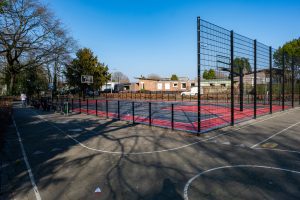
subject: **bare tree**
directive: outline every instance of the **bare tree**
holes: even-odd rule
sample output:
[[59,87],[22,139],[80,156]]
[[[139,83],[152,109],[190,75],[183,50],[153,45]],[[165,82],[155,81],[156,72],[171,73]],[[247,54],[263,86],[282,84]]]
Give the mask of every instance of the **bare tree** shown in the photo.
[[159,75],[155,74],[149,74],[147,77],[147,78],[155,80],[160,80],[161,78]]
[[61,24],[45,6],[41,4],[36,0],[7,0],[7,4],[3,8],[3,12],[0,16],[0,60],[5,61],[5,65],[3,68],[5,74],[9,79],[9,90],[11,94],[14,87],[16,76],[28,67],[41,66],[54,62],[60,56],[66,54],[66,47],[70,46],[71,41],[69,37],[67,37],[66,33]]
[[123,73],[118,71],[119,72],[114,72],[112,75],[112,80],[119,83],[128,83],[130,82],[128,77],[124,74]]

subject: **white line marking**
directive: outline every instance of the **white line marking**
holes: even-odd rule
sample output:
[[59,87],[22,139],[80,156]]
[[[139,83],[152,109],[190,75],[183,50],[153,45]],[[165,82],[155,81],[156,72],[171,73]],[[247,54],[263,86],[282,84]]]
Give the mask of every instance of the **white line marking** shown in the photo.
[[[89,147],[83,144],[61,129],[55,125],[54,125],[49,121],[43,117],[38,114],[37,112],[33,111],[31,112],[33,112],[41,119],[55,128],[64,134],[72,140],[84,148],[94,151],[105,153],[116,154],[121,154],[138,155],[145,154],[160,153],[165,152],[178,150],[184,148],[197,144],[201,142],[205,142],[230,133],[232,132],[228,131],[227,131],[221,134],[216,135],[209,138],[204,139],[185,145],[178,147],[167,149],[154,151],[138,152],[126,152],[110,151],[102,150]],[[278,116],[281,116],[290,112],[294,111],[296,109],[293,109],[277,115],[251,124],[235,129],[233,130],[239,130],[249,126],[253,124],[259,123]]]
[[223,166],[210,169],[202,172],[198,174],[190,179],[189,180],[186,184],[184,188],[184,200],[188,200],[188,190],[191,183],[197,178],[204,174],[209,172],[218,170],[222,169],[231,168],[258,168],[269,169],[283,171],[299,174],[300,176],[300,171],[291,170],[283,168],[273,167],[269,166],[251,165],[235,165],[231,166]]
[[290,150],[279,149],[275,148],[277,149],[262,148],[253,148],[256,150],[263,150],[278,151],[284,152],[295,153],[300,154],[300,151]]
[[299,108],[295,108],[291,110],[287,110],[282,112],[282,111],[271,114],[271,117],[266,118],[261,120],[258,120],[254,122],[238,128],[237,128],[233,130],[240,130],[240,129],[248,127],[252,125],[266,121],[270,119],[271,119],[284,115],[297,110],[300,109],[300,106]]
[[21,147],[22,153],[27,169],[27,171],[29,175],[31,183],[32,184],[36,199],[39,200],[41,200],[41,197],[36,184],[34,178],[29,162],[24,148],[20,134],[14,118],[12,115],[13,123],[14,125],[17,133],[19,142]]
[[300,125],[300,121],[296,123],[291,125],[288,127],[276,133],[264,140],[250,147],[253,148],[254,148],[259,145],[263,143],[276,136],[277,135],[281,134],[281,133],[286,131],[291,128],[298,125],[299,123]]
[[228,134],[232,134],[231,130],[232,131],[236,131],[240,130],[244,128],[246,128],[255,124],[257,124],[268,120],[273,118],[282,116],[283,115],[287,114],[296,110],[300,109],[300,108],[294,108],[294,109],[286,111],[282,112],[284,113],[272,114],[275,115],[268,118],[262,120],[256,121],[254,122],[241,127],[230,130],[225,130],[225,132],[221,134],[219,134],[215,136],[211,137],[206,140],[200,140],[202,141],[206,141],[217,138],[218,137],[223,136]]

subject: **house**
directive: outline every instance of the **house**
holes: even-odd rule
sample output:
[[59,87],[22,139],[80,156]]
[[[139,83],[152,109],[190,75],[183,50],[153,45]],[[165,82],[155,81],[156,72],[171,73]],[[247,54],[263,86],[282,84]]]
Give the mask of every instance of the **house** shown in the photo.
[[190,88],[196,86],[196,81],[192,80],[189,80],[189,79],[185,77],[181,77],[176,81],[170,79],[170,78],[150,79],[152,78],[138,77],[140,78],[135,78],[139,81],[131,85],[131,89],[132,91],[136,91],[145,90],[150,91],[175,92],[180,92],[188,90],[192,89]]
[[[268,84],[270,80],[270,75],[269,70],[265,69],[261,70],[257,70],[256,77],[256,81],[257,85],[262,84]],[[254,73],[252,72],[250,73],[244,74],[243,78],[243,82],[245,86],[246,85],[254,86]],[[239,83],[239,81],[240,77],[236,76],[238,77],[234,77],[234,82]]]

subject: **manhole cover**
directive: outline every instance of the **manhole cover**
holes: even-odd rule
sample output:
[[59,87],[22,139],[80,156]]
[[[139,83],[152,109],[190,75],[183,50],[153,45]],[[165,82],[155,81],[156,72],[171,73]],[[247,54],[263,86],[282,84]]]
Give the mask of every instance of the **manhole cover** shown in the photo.
[[261,145],[263,148],[274,148],[278,146],[278,144],[274,143],[265,143]]

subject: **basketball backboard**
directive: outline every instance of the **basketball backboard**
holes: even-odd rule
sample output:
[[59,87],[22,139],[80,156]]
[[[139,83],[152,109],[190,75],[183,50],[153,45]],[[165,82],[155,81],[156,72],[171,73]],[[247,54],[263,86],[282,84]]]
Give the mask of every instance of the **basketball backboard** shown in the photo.
[[81,83],[83,83],[92,84],[93,82],[93,76],[89,75],[81,75]]

